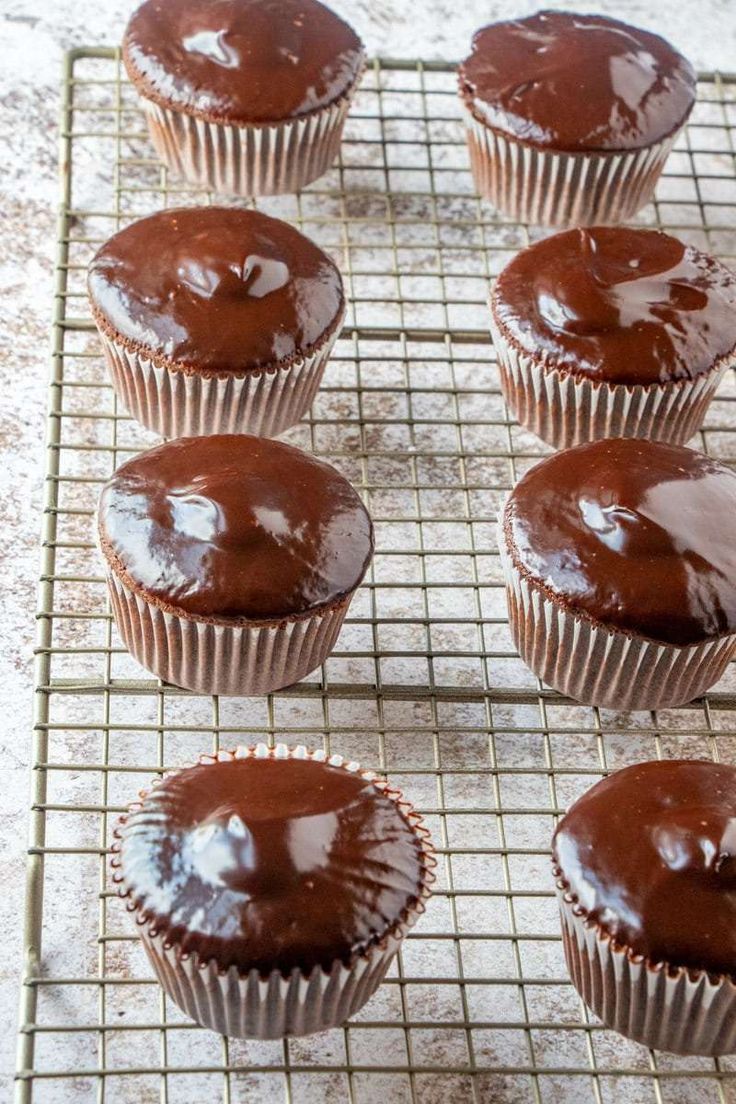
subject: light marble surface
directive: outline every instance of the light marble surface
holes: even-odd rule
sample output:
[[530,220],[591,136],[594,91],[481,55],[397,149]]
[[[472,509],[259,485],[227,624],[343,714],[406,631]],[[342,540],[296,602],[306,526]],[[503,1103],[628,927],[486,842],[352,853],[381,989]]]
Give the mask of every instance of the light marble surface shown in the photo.
[[[116,44],[133,3],[121,0],[0,0],[0,114],[0,196],[4,221],[0,250],[0,371],[4,380],[0,409],[0,463],[5,473],[0,498],[0,554],[4,588],[0,693],[0,740],[3,769],[0,778],[0,881],[5,889],[0,900],[0,939],[5,950],[0,965],[0,1090],[5,1095],[13,1059],[27,808],[32,672],[42,453],[57,184],[56,145],[57,93],[62,49],[76,44]],[[371,51],[394,57],[419,56],[453,59],[463,55],[473,28],[492,19],[535,10],[535,3],[492,0],[418,0],[334,0],[334,6],[357,26]],[[655,2],[651,0],[621,0],[617,3],[548,5],[588,10],[595,8],[667,34],[700,68],[736,68],[736,11],[733,0]]]

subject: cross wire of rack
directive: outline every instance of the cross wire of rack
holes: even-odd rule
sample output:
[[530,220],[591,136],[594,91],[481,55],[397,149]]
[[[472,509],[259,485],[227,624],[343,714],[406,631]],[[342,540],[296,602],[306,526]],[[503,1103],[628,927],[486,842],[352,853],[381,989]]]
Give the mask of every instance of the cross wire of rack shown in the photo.
[[[351,310],[310,416],[286,437],[335,463],[361,490],[377,525],[377,551],[371,573],[356,599],[332,658],[302,684],[261,699],[205,699],[162,684],[138,667],[122,648],[111,617],[93,541],[93,512],[99,487],[118,463],[154,440],[116,405],[83,294],[86,264],[98,244],[127,221],[161,207],[213,200],[170,178],[154,156],[116,51],[83,47],[65,59],[61,128],[62,183],[52,348],[32,762],[32,799],[17,1088],[19,1101],[178,1102],[416,1102],[695,1103],[736,1101],[736,1063],[654,1054],[609,1032],[590,1017],[566,978],[549,867],[550,836],[558,813],[606,771],[645,757],[683,755],[736,760],[736,682],[734,668],[711,694],[683,709],[625,715],[580,706],[542,687],[520,662],[510,641],[494,537],[495,513],[507,489],[546,449],[508,417],[486,324],[489,282],[531,232],[500,217],[473,193],[450,65],[377,60],[370,66],[347,125],[339,164],[306,192],[258,204],[296,223],[335,257],[345,276]],[[388,774],[424,812],[439,850],[439,880],[433,900],[376,997],[345,1027],[312,1038],[265,1042],[223,1039],[188,1022],[157,986],[108,874],[108,852],[114,817],[155,774],[217,748],[274,740],[324,747]],[[640,224],[663,226],[726,259],[736,257],[736,77],[704,74],[694,115]],[[736,460],[736,389],[727,378],[696,443],[714,455]]]

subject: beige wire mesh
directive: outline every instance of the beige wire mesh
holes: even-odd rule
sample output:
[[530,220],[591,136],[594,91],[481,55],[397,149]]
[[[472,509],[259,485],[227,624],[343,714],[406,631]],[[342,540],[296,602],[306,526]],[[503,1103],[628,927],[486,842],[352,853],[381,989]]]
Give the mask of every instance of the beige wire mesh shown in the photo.
[[[62,112],[62,188],[50,391],[39,621],[25,976],[22,989],[18,1092],[20,1101],[308,1102],[595,1102],[704,1104],[736,1100],[736,1063],[657,1056],[592,1023],[566,978],[548,862],[549,839],[558,812],[605,771],[645,757],[674,754],[736,760],[734,671],[704,700],[678,710],[625,716],[576,705],[540,687],[511,648],[492,529],[503,493],[545,448],[508,418],[486,325],[488,281],[530,237],[528,230],[500,218],[473,194],[449,65],[377,62],[370,68],[350,119],[339,165],[300,196],[268,201],[265,209],[294,221],[332,253],[345,274],[352,310],[310,417],[286,436],[335,463],[362,491],[378,527],[376,560],[330,661],[303,684],[265,699],[203,699],[157,683],[125,654],[112,623],[91,533],[98,488],[116,464],[154,439],[119,410],[107,380],[84,296],[85,267],[97,244],[126,221],[162,206],[211,200],[169,179],[154,157],[115,51],[80,48],[66,59]],[[426,915],[408,939],[391,977],[354,1022],[323,1036],[272,1043],[223,1040],[187,1022],[157,987],[122,906],[111,892],[106,855],[113,817],[156,772],[220,746],[274,739],[327,747],[387,773],[425,814],[440,852],[439,886]],[[709,74],[701,80],[698,106],[642,223],[660,225],[732,262],[736,256],[736,80]],[[725,459],[736,459],[736,391],[727,378],[696,444]]]

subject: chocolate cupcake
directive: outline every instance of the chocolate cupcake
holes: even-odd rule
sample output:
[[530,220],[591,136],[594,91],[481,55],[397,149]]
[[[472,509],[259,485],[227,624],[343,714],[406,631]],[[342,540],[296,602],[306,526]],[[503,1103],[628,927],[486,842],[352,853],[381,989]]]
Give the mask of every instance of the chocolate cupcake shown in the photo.
[[536,243],[515,256],[498,277],[491,299],[491,326],[506,404],[522,424],[557,449],[604,437],[642,437],[684,444],[700,427],[725,369],[736,364],[736,276],[716,260],[662,232],[640,229],[600,228],[568,230]]
[[321,249],[289,224],[253,210],[216,207],[194,207],[161,211],[125,227],[101,247],[89,266],[88,287],[91,305],[116,393],[133,416],[145,426],[167,437],[233,432],[276,435],[298,421],[310,406],[345,315],[342,280],[336,265]]
[[348,110],[365,65],[364,47],[351,27],[317,0],[146,0],[130,19],[123,40],[123,59],[129,78],[141,97],[156,153],[175,174],[198,186],[241,195],[268,195],[295,192],[326,172],[337,154]]
[[558,452],[532,467],[511,492],[503,510],[499,532],[499,546],[507,589],[511,634],[523,660],[545,683],[582,703],[620,710],[651,709],[680,705],[707,691],[721,676],[736,647],[736,472],[703,454],[680,446],[619,437]]
[[459,87],[476,190],[517,221],[550,225],[585,225],[627,220],[649,201],[673,143],[695,103],[696,76],[691,65],[661,37],[601,15],[585,15],[556,11],[541,11],[524,19],[487,25],[474,35],[471,54],[459,68]]
[[561,820],[554,837],[554,861],[566,959],[574,985],[587,1005],[607,1026],[647,1046],[682,1054],[717,1055],[736,1052],[736,769],[728,765],[696,760],[651,761],[625,768],[600,781],[582,796]]
[[297,681],[322,664],[334,645],[351,600],[368,567],[374,546],[371,518],[350,483],[332,467],[287,444],[243,435],[177,439],[141,454],[121,466],[104,487],[99,504],[98,531],[114,616],[124,642],[137,661],[162,679],[198,692],[234,695],[264,694]]
[[198,765],[164,776],[120,819],[113,848],[113,879],[135,918],[147,954],[163,988],[191,1019],[224,1035],[270,1038],[307,1034],[339,1025],[361,1008],[379,986],[407,930],[423,911],[436,865],[427,829],[400,793],[337,755],[261,745],[203,758]]

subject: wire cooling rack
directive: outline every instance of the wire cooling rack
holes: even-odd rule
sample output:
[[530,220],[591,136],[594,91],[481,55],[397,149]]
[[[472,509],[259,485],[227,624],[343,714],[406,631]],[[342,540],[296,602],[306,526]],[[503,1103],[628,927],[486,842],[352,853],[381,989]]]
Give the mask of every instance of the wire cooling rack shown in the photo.
[[[580,706],[540,687],[511,647],[493,529],[497,507],[513,481],[546,450],[507,416],[487,328],[488,281],[533,233],[500,217],[473,193],[450,66],[409,62],[374,62],[348,122],[339,165],[302,194],[263,203],[267,210],[294,221],[332,253],[344,272],[352,307],[310,417],[287,437],[331,461],[362,489],[378,529],[375,561],[328,664],[295,688],[260,699],[206,699],[164,685],[148,676],[123,650],[112,622],[92,537],[93,511],[100,485],[118,463],[155,439],[125,416],[109,386],[84,295],[85,268],[96,246],[126,221],[166,205],[199,203],[211,198],[171,180],[154,158],[137,105],[114,50],[81,48],[66,58],[61,129],[62,192],[56,277],[38,638],[25,972],[22,985],[18,1083],[19,1101],[184,1102],[407,1104],[550,1102],[557,1104],[736,1101],[736,1063],[656,1055],[593,1023],[566,978],[547,854],[555,817],[606,770],[655,755],[711,756],[736,762],[736,688],[733,668],[708,697],[682,709],[625,715]],[[219,747],[275,739],[326,747],[388,774],[424,812],[439,850],[439,882],[433,899],[377,996],[344,1028],[311,1038],[262,1043],[223,1039],[188,1022],[158,988],[108,876],[108,847],[114,817],[156,773]],[[661,225],[728,260],[736,258],[736,78],[704,75],[691,123],[640,223]],[[726,379],[696,444],[719,456],[736,461],[736,390]]]

